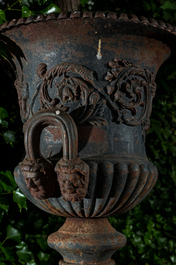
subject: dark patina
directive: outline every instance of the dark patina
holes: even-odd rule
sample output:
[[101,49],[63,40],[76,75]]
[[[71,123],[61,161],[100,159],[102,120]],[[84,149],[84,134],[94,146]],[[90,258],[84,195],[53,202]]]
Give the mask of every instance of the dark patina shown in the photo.
[[9,60],[16,71],[16,78],[15,85],[17,90],[21,116],[24,126],[24,133],[26,157],[16,168],[14,173],[16,181],[23,192],[36,206],[47,212],[55,215],[68,217],[66,222],[60,230],[49,236],[48,241],[49,246],[60,252],[64,258],[58,264],[115,264],[111,257],[114,252],[125,245],[126,239],[124,235],[114,230],[108,222],[107,217],[123,213],[133,208],[147,196],[155,184],[158,175],[156,167],[147,159],[145,148],[145,139],[150,127],[150,118],[152,107],[152,102],[156,90],[155,77],[160,66],[171,55],[175,57],[176,28],[157,20],[123,14],[84,11],[83,13],[77,12],[34,16],[8,22],[1,26],[1,39],[7,45]]

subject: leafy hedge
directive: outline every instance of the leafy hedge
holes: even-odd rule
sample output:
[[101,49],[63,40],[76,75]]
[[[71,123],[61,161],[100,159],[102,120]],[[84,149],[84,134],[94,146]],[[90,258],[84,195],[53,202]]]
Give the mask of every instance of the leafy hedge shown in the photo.
[[[122,231],[127,237],[127,245],[113,256],[118,265],[171,265],[176,264],[176,202],[175,198],[176,190],[176,165],[175,161],[176,151],[176,65],[168,61],[161,68],[157,76],[157,94],[154,100],[152,117],[151,118],[151,128],[146,142],[148,156],[151,161],[156,165],[159,171],[159,179],[155,187],[145,200],[128,213],[118,216],[109,218],[110,222],[118,231]],[[64,218],[49,215],[33,206],[18,189],[12,175],[13,168],[21,159],[23,147],[23,136],[21,131],[22,125],[19,120],[17,101],[14,104],[15,90],[11,82],[4,75],[3,69],[0,69],[2,84],[4,79],[6,83],[6,87],[1,86],[2,95],[0,105],[0,139],[1,153],[0,184],[0,224],[1,228],[0,237],[0,265],[22,264],[31,265],[42,265],[55,264],[60,258],[59,254],[49,248],[46,242],[47,236],[58,229],[64,223]],[[165,20],[172,24],[176,24],[176,5],[175,1],[154,0],[118,1],[89,1],[83,0],[81,8],[112,10],[116,10],[129,13],[142,14],[147,16]],[[50,12],[54,6],[56,12],[61,10],[52,1],[40,0],[23,0],[19,1],[11,1],[11,5],[3,4],[0,13],[0,23],[12,17],[28,16],[37,12]],[[0,47],[1,56],[5,56],[3,47]],[[9,97],[9,91],[11,91],[11,97]],[[9,160],[8,167],[6,165]]]

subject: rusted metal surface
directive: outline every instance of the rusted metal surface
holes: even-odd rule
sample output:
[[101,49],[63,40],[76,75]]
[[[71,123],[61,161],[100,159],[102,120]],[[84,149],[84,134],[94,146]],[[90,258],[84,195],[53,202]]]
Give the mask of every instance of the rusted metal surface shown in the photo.
[[[20,168],[23,174],[26,183],[26,187],[30,190],[32,196],[38,199],[45,199],[57,196],[55,192],[56,182],[56,171],[61,193],[66,201],[80,201],[86,196],[88,187],[89,175],[89,168],[86,163],[77,157],[78,151],[78,142],[77,129],[75,124],[71,117],[67,113],[57,109],[51,109],[49,110],[44,110],[40,111],[29,120],[25,126],[25,134],[24,138],[26,157],[20,164]],[[63,142],[63,158],[56,164],[55,171],[51,162],[41,156],[40,151],[40,136],[43,129],[49,125],[53,125],[61,127],[62,138]]]
[[50,20],[71,19],[79,18],[86,19],[101,19],[111,19],[115,21],[119,21],[119,20],[123,21],[136,23],[140,24],[149,25],[156,28],[156,27],[160,29],[164,29],[165,31],[172,32],[172,34],[176,34],[176,27],[169,24],[170,23],[165,23],[161,21],[157,21],[156,19],[152,18],[147,18],[143,16],[129,15],[123,13],[119,14],[114,12],[109,12],[105,13],[101,11],[94,12],[88,11],[81,12],[79,11],[69,13],[69,12],[54,13],[47,15],[41,14],[37,16],[31,16],[27,18],[24,17],[19,19],[13,19],[12,21],[8,22],[8,21],[1,25],[0,30],[3,31],[7,30],[11,28],[19,26],[25,24],[33,23],[42,22]]
[[63,256],[63,260],[59,264],[72,264],[83,263],[104,265],[115,263],[111,259],[112,252],[126,244],[124,236],[112,230],[104,217],[120,214],[130,210],[143,200],[153,188],[158,176],[157,169],[147,158],[145,150],[145,139],[150,127],[150,117],[152,109],[152,102],[156,90],[155,77],[160,66],[171,54],[175,57],[176,28],[162,22],[132,15],[86,11],[82,13],[78,12],[33,16],[5,23],[0,27],[2,41],[7,44],[8,58],[14,68],[17,75],[15,85],[17,90],[21,117],[24,124],[26,157],[15,169],[15,179],[20,188],[33,204],[41,209],[55,215],[69,217],[62,229],[49,237],[49,245],[60,252]]
[[98,264],[103,265],[108,264],[115,265],[115,262],[111,258],[112,254],[118,249],[122,247],[126,244],[126,239],[124,235],[116,231],[110,224],[107,218],[93,219],[88,218],[82,219],[71,218],[67,218],[65,224],[56,232],[52,234],[48,237],[48,243],[50,247],[58,251],[63,256],[63,260],[59,262],[60,265],[73,264],[81,264],[84,260],[84,264]]
[[[60,186],[60,190],[64,200],[75,202],[80,201],[86,196],[88,188],[89,178],[89,168],[87,164],[79,158],[77,156],[76,158],[71,160],[67,160],[61,159],[57,164],[55,167],[55,171],[57,174],[57,178]],[[74,145],[74,141],[72,144]]]
[[[76,192],[77,187],[70,183],[60,183],[60,192],[57,187],[57,192],[52,196],[46,200],[43,201],[35,200],[35,204],[40,207],[42,202],[44,209],[50,213],[58,215],[63,214],[64,216],[85,217],[95,218],[120,214],[131,209],[146,197],[153,187],[156,182],[158,174],[156,167],[150,162],[146,162],[137,160],[131,164],[129,160],[121,159],[117,162],[119,157],[115,156],[108,159],[105,157],[96,159],[95,157],[85,160],[86,164],[89,165],[89,182],[88,189],[86,193],[84,188],[88,186],[83,180],[83,194],[87,196],[83,199],[83,197],[80,201],[76,201],[77,196],[79,196]],[[18,173],[18,177],[16,179],[19,186],[23,177],[22,173]],[[69,177],[71,176],[77,180],[77,175],[67,173]],[[29,196],[26,192],[26,189],[23,185],[21,188],[24,193]],[[64,197],[64,190],[68,190],[68,194]],[[65,170],[69,167],[67,162]],[[70,190],[74,191],[72,194]],[[72,201],[73,197],[75,200]],[[60,163],[62,163],[61,159]],[[67,177],[65,177],[66,181]],[[75,167],[76,169],[76,162]]]

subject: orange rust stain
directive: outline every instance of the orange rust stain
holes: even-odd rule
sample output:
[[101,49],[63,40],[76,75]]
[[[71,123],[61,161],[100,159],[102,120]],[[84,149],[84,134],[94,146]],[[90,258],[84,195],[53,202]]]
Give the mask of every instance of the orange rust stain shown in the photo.
[[44,129],[49,132],[51,135],[52,139],[54,142],[59,141],[60,141],[62,140],[62,136],[61,131],[59,127],[49,126]]

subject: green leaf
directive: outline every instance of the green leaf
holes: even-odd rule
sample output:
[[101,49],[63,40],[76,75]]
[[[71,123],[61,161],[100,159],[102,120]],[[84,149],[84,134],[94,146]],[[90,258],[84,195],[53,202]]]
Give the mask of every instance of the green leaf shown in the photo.
[[41,10],[40,13],[49,14],[54,12],[58,13],[61,12],[60,8],[56,5],[52,3],[53,4],[51,4],[47,7]]
[[0,181],[0,184],[5,192],[10,193],[13,189],[14,191],[14,187],[12,186],[8,183],[7,184],[8,180],[5,179],[5,181]]
[[38,0],[38,4],[41,5],[42,5],[48,1],[46,0]]
[[5,13],[1,8],[0,11],[0,18],[4,21],[6,21],[6,18]]
[[159,258],[156,254],[155,252],[154,254],[154,261],[158,260]]
[[146,232],[144,238],[144,240],[145,244],[150,245],[152,244],[151,238],[152,240],[152,234],[148,232]]
[[86,3],[88,3],[89,0],[81,0],[81,5],[84,7]]
[[0,197],[0,207],[3,211],[4,210],[7,214],[9,209],[9,204],[8,199],[4,197]]
[[151,6],[150,3],[144,2],[143,5],[145,9],[145,10],[150,11],[151,10]]
[[6,143],[11,143],[15,142],[15,136],[13,132],[14,131],[7,130],[9,131],[6,131],[3,135],[3,137]]
[[38,4],[41,5],[45,5],[43,4],[48,5],[52,3],[52,0],[38,0]]
[[[4,190],[3,187],[0,186],[0,196],[3,191]],[[1,185],[1,180],[0,183]]]
[[8,128],[8,122],[4,120],[0,119],[0,124],[1,124],[3,128]]
[[42,261],[48,261],[48,260],[50,256],[50,254],[47,254],[40,251],[38,255],[39,260]]
[[16,245],[17,250],[18,249],[23,249],[24,247],[28,247],[26,243],[27,242],[21,241],[20,242],[18,245]]
[[3,176],[0,181],[0,185],[4,188],[4,190],[8,192],[15,189],[17,186],[17,185],[11,172],[12,171],[7,171],[5,172],[1,171],[0,174],[1,175]]
[[32,13],[27,6],[23,6],[22,9],[22,17],[28,17],[32,15]]
[[37,265],[34,260],[30,260],[32,261],[30,261],[25,265]]
[[12,225],[8,225],[7,230],[7,239],[10,239],[18,242],[19,240],[20,242],[21,236],[21,235],[19,231],[11,226]]
[[150,219],[148,224],[147,227],[148,231],[151,232],[155,226],[155,223]]
[[1,249],[4,254],[7,261],[14,261],[15,260],[13,256],[13,253],[12,248],[8,247],[2,247]]
[[[4,215],[4,209],[3,211],[0,207],[0,222],[1,222]],[[1,232],[0,234],[1,236]]]
[[161,7],[163,9],[167,9],[176,10],[176,3],[174,3],[170,1],[166,1]]
[[36,4],[36,0],[20,0],[21,4],[24,6],[29,6],[30,7],[32,5]]
[[26,209],[27,211],[27,206],[26,201],[27,199],[25,195],[21,192],[19,188],[17,190],[13,191],[13,198],[14,202],[15,202],[17,203],[20,210],[20,212],[22,208]]
[[39,6],[44,5],[48,5],[53,2],[51,1],[53,0],[21,0],[21,4],[24,6],[30,7],[34,6],[37,7],[37,3]]
[[[5,176],[10,180],[11,184],[15,187],[17,187],[17,185],[14,178],[13,173],[12,175],[11,171],[8,170],[5,172]],[[2,170],[0,173],[3,174]]]
[[161,214],[156,214],[156,218],[157,222],[164,224],[163,217],[162,218]]
[[40,236],[42,235],[37,235],[36,234],[37,242],[40,246],[40,247],[43,251],[47,251],[45,250],[48,249],[47,239],[46,241],[47,236],[45,235]]
[[19,260],[25,260],[23,261],[28,262],[30,258],[29,254],[30,255],[32,256],[32,252],[29,250],[27,246],[24,246],[24,247],[16,252],[17,256],[18,254]]
[[34,11],[28,10],[30,9],[26,6],[23,6],[22,9],[22,17],[28,17],[32,15],[37,15],[41,13],[48,14],[55,12],[57,13],[61,12],[60,8],[56,5],[52,3],[53,4],[51,4],[45,8],[39,11]]
[[172,230],[173,228],[167,223],[165,223],[163,227],[165,229],[163,230],[169,231],[167,230]]
[[175,264],[176,262],[176,256],[175,255],[171,255],[173,256],[170,256],[171,261]]
[[7,112],[4,108],[0,107],[0,119],[3,120],[8,117],[8,113]]
[[173,216],[172,219],[173,222],[176,226],[176,216]]
[[174,241],[173,240],[169,240],[169,246],[172,251],[174,248]]

